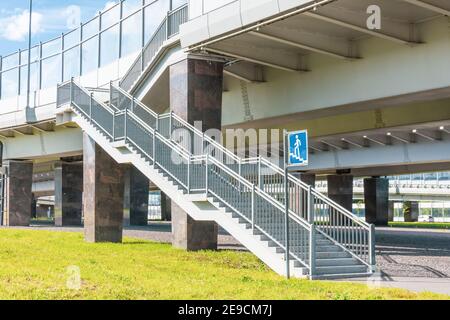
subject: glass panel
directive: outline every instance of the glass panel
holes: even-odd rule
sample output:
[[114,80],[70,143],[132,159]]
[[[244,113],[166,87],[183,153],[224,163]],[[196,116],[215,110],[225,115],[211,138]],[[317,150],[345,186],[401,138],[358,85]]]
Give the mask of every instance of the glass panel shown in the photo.
[[59,83],[61,82],[61,55],[59,55],[54,57],[48,58],[42,61],[42,88],[47,88],[55,86]]
[[42,54],[43,58],[45,58],[55,54],[59,52],[61,52],[61,39],[59,38],[55,39],[50,41],[51,42],[43,43],[42,48]]
[[175,9],[176,9],[187,3],[187,0],[172,0],[172,8]]
[[[38,83],[39,79],[38,74],[38,63],[33,63],[31,64],[30,73],[30,92],[34,92],[34,91],[38,90]],[[28,68],[28,66],[21,67],[21,83],[20,94],[26,94],[27,90],[28,72]]]
[[123,16],[124,18],[133,13],[141,8],[142,8],[142,0],[127,0],[123,2]]
[[91,21],[83,26],[83,40],[85,40],[93,36],[98,33],[99,29],[99,20],[97,16],[96,18]]
[[447,181],[450,180],[450,173],[446,172],[442,173],[440,173],[439,176],[439,180],[443,181]]
[[80,33],[79,29],[78,29],[64,35],[64,48],[67,49],[71,48],[76,45],[79,44],[80,38]]
[[120,18],[120,5],[116,5],[114,8],[110,9],[104,13],[103,13],[101,18],[102,30],[104,30],[118,22]]
[[412,180],[419,181],[419,180],[423,180],[423,174],[413,174],[412,176]]
[[124,57],[131,53],[136,52],[141,49],[141,14],[140,12],[123,21],[122,40],[122,56]]
[[64,53],[64,81],[68,81],[69,80],[73,77],[75,77],[79,75],[79,47],[75,47],[75,48],[69,50]]
[[3,58],[2,63],[2,70],[6,70],[17,66],[19,64],[19,60],[18,57],[19,57],[18,53],[16,53],[14,54]]
[[[31,62],[34,62],[38,60],[39,58],[39,46],[36,46],[31,48]],[[26,50],[21,52],[21,64],[23,65],[28,63],[28,49]]]
[[12,69],[11,71],[5,72],[2,75],[2,99],[17,96],[18,92],[18,73],[17,69]]
[[169,0],[161,0],[152,3],[152,4],[145,8],[145,43],[147,43],[153,35],[158,27],[166,16],[169,9]]
[[96,37],[82,44],[82,74],[85,75],[86,73],[95,69],[97,69],[98,65],[98,38]]
[[118,59],[119,51],[119,26],[115,26],[101,34],[101,66],[109,64]]
[[424,179],[427,181],[433,180],[437,180],[437,173],[428,173],[424,175]]

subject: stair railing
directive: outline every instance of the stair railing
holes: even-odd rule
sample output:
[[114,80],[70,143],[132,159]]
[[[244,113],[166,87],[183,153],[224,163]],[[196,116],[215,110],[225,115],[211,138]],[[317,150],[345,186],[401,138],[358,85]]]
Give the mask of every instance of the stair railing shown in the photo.
[[[149,114],[145,117],[166,137],[179,146],[189,154],[199,155],[207,154],[226,165],[230,169],[255,185],[284,207],[285,203],[286,188],[284,170],[262,156],[242,159],[210,137],[172,112],[164,115],[158,115],[142,103],[134,98],[122,89],[111,84],[111,90],[133,102],[134,110],[142,115]],[[289,194],[289,211],[307,224],[315,224],[317,232],[322,234],[364,264],[371,268],[375,267],[375,242],[374,238],[375,232],[373,226],[362,221],[355,215],[294,176],[289,173],[287,186]],[[187,139],[173,140],[173,134],[178,130],[189,133]],[[200,142],[200,150],[193,150],[195,139]]]
[[142,50],[120,82],[119,86],[127,91],[129,91],[142,74],[146,67],[153,59],[156,54],[163,46],[164,42],[179,33],[179,29],[180,25],[188,21],[188,5],[186,4],[172,11],[169,11],[164,19],[157,28],[146,45]]
[[[58,106],[69,104],[74,111],[86,120],[110,142],[122,141],[132,151],[146,162],[167,175],[186,193],[200,191],[214,197],[224,204],[241,219],[249,224],[253,230],[265,236],[281,249],[289,252],[289,257],[311,272],[310,244],[311,230],[310,225],[291,212],[286,216],[286,212],[282,204],[274,200],[270,195],[241,176],[221,161],[207,154],[199,155],[193,155],[172,140],[166,137],[139,117],[129,108],[121,109],[114,105],[114,101],[120,101],[112,99],[109,106],[97,100],[90,92],[78,85],[73,80],[58,87]],[[126,94],[121,99],[130,98]],[[289,232],[284,228],[289,224]],[[290,248],[289,243],[295,245]],[[284,223],[287,218],[289,223]],[[153,112],[147,110],[150,115]]]

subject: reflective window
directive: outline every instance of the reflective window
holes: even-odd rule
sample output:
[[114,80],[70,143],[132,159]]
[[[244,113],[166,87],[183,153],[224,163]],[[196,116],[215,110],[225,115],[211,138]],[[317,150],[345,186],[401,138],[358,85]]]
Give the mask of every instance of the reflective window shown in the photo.
[[80,38],[80,34],[79,29],[78,29],[64,35],[64,49],[69,49],[79,44]]
[[123,21],[122,28],[122,56],[124,57],[141,49],[142,45],[141,32],[141,11]]
[[64,53],[64,81],[68,81],[69,80],[73,77],[75,77],[79,75],[79,59],[80,61],[79,52],[79,48],[78,46],[74,48],[69,50]]
[[439,173],[439,180],[442,181],[446,181],[450,180],[450,173],[448,172],[442,172],[444,173]]
[[433,180],[437,180],[437,173],[426,173],[424,176],[424,180],[428,181]]
[[120,16],[120,5],[116,5],[116,6],[110,9],[102,14],[101,19],[102,30],[104,30],[119,22]]
[[62,39],[58,38],[42,44],[42,57],[45,58],[53,55],[57,53],[61,52],[61,40]]
[[126,17],[131,14],[142,8],[142,0],[127,0],[123,2],[123,17]]
[[119,26],[115,26],[110,29],[106,31],[101,33],[101,66],[107,65],[113,62],[118,59],[119,51]]
[[82,48],[82,74],[84,75],[89,72],[98,68],[98,38],[96,37],[83,43]]
[[45,59],[42,62],[42,88],[49,88],[55,86],[61,82],[61,55],[57,55],[57,56]]
[[18,57],[19,57],[18,53],[16,53],[3,58],[2,61],[2,70],[7,70],[11,68],[15,67],[19,64],[19,60]]
[[12,97],[17,96],[18,92],[18,70],[16,69],[12,69],[12,70],[5,72],[2,73],[2,98],[8,98]]
[[[31,64],[30,73],[30,92],[33,92],[39,89],[39,74],[38,72],[39,68],[39,64],[35,62]],[[20,94],[26,94],[27,90],[28,82],[28,65],[21,67],[21,83]]]
[[97,17],[83,26],[83,40],[89,39],[90,38],[99,32],[99,21],[98,17]]

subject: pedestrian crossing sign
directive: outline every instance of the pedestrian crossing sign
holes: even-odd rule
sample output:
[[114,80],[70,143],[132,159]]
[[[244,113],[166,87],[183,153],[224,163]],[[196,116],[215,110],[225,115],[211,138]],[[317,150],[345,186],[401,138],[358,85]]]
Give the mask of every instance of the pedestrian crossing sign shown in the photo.
[[290,132],[287,134],[288,152],[289,152],[288,157],[288,165],[295,166],[307,166],[309,161],[308,156],[308,134],[307,130],[300,130],[302,131]]

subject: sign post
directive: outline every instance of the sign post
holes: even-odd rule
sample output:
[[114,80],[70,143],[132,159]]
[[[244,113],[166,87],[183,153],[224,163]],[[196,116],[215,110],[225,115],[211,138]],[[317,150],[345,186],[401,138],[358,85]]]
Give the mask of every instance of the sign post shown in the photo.
[[307,130],[300,130],[302,131],[290,132],[284,131],[284,152],[285,164],[284,168],[285,202],[285,251],[286,271],[286,275],[289,280],[290,277],[290,247],[289,216],[289,181],[288,177],[290,168],[302,166],[307,166],[309,162],[308,145],[308,134]]

